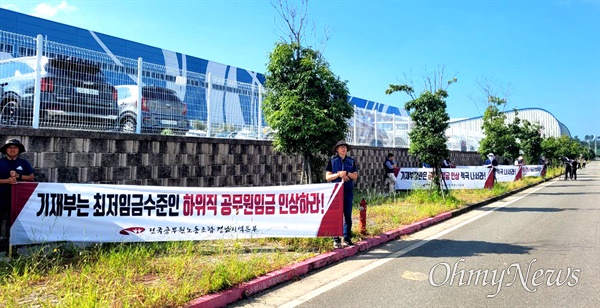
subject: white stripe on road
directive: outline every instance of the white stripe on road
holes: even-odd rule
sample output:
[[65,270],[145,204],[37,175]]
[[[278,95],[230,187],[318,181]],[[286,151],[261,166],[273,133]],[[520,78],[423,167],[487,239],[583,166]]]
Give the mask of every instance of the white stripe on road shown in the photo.
[[362,268],[359,270],[345,276],[320,287],[279,307],[282,308],[289,308],[297,306],[330,290],[338,286],[372,270],[413,250],[431,241],[447,234],[455,230],[481,218],[495,211],[521,199],[526,196],[550,185],[556,181],[550,181],[535,189],[515,199],[494,207],[489,210],[463,222],[449,228],[412,245],[387,256]]

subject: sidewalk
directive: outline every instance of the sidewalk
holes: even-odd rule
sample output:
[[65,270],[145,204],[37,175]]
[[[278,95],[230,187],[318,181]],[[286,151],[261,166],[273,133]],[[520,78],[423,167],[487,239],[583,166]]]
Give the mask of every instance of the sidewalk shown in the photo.
[[222,307],[235,302],[241,299],[265,290],[276,285],[290,280],[318,269],[355,255],[401,237],[401,236],[411,234],[440,222],[465,213],[479,207],[492,203],[501,199],[550,180],[551,178],[536,184],[523,187],[500,196],[494,197],[475,204],[470,205],[463,208],[448,212],[393,230],[374,236],[368,238],[355,244],[355,246],[347,247],[331,251],[267,274],[227,290],[217,293],[203,296],[191,301],[186,307]]

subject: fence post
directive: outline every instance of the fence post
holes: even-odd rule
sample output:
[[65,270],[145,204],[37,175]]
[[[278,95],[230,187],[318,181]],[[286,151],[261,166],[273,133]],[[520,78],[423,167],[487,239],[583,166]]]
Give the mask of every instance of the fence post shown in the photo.
[[392,115],[392,147],[394,147],[395,149],[396,145],[395,141],[396,139],[396,124],[395,126],[396,120],[396,115]]
[[[377,118],[378,111],[376,110],[373,111],[374,117],[374,128],[375,140],[375,144],[373,144],[377,147],[379,146],[378,143],[379,145],[378,135]],[[383,145],[383,142],[382,143]]]
[[262,129],[262,86],[259,82],[258,89],[258,120],[257,118],[258,124],[258,138],[259,140],[263,140]]
[[40,111],[41,89],[41,62],[43,54],[43,38],[41,34],[38,34],[36,38],[36,69],[35,78],[34,97],[32,117],[33,117],[32,126],[34,128],[39,128],[40,122]]
[[211,80],[211,73],[209,72],[206,76],[207,85],[206,98],[207,119],[207,137],[209,137],[212,135],[211,131],[212,129],[210,111],[211,113],[211,107],[210,109],[211,101],[211,91],[212,87]]
[[353,145],[357,145],[357,113],[356,109],[357,109],[356,105],[353,106],[354,111],[354,115],[353,132]]
[[138,71],[137,78],[138,92],[137,96],[136,113],[136,134],[140,134],[141,132],[142,111],[142,97],[143,87],[142,78],[143,60],[140,56],[138,59]]

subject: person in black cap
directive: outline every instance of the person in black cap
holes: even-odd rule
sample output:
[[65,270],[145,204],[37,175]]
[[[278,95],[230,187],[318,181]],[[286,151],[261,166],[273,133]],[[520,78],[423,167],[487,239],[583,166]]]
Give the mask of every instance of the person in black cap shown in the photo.
[[572,178],[571,174],[572,170],[572,164],[570,159],[566,156],[565,155],[562,159],[563,162],[565,166],[565,175],[564,180],[569,180],[567,179]]
[[19,154],[26,152],[25,148],[19,139],[9,139],[0,149],[0,153],[5,154],[4,158],[0,159],[0,219],[4,214],[9,213],[11,205],[11,186],[8,184],[15,184],[22,181],[34,181],[35,177],[33,168],[29,162],[25,159],[19,158]]
[[[340,141],[332,148],[336,155],[329,159],[326,169],[326,175],[325,177],[328,182],[344,182],[344,202],[343,213],[344,217],[343,234],[343,242],[346,246],[350,246],[354,245],[351,240],[352,216],[353,191],[354,183],[358,176],[355,160],[346,154],[350,150],[350,146],[344,141]],[[338,236],[334,240],[334,248],[342,248],[342,242]]]
[[386,173],[386,178],[385,182],[388,184],[389,188],[389,193],[394,193],[395,191],[396,175],[395,177],[394,169],[396,166],[396,160],[395,162],[393,153],[388,153],[384,163],[384,169]]

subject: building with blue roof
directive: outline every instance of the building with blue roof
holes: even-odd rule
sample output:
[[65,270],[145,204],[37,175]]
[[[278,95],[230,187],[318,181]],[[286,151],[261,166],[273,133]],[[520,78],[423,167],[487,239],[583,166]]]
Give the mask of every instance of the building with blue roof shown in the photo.
[[[136,83],[137,59],[142,58],[145,64],[142,83],[161,86],[174,90],[182,101],[187,103],[188,115],[191,120],[210,124],[224,129],[261,131],[266,124],[261,113],[261,88],[265,80],[264,74],[176,52],[131,41],[108,35],[39,18],[0,8],[0,59],[36,55],[36,37],[42,37],[45,43],[44,52],[49,55],[62,53],[87,54],[101,65],[104,73],[114,85]],[[349,122],[348,142],[358,145],[397,147],[408,147],[410,143],[408,133],[412,125],[407,110],[360,98],[351,96],[347,99],[355,107],[355,114]],[[466,119],[451,120],[447,133],[449,150],[476,151],[483,136],[482,130],[482,117]],[[542,125],[541,134],[547,137],[570,136],[568,128],[549,112],[539,108],[518,109],[518,118]],[[508,111],[507,122],[513,122],[515,111]]]

